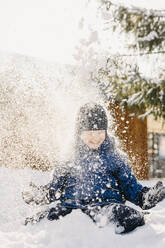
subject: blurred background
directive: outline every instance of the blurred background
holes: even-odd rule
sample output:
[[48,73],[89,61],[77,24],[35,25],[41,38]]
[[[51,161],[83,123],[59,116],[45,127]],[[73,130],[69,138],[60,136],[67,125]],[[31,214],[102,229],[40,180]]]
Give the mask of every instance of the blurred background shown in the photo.
[[106,108],[109,119],[109,132],[115,136],[120,148],[126,152],[130,158],[133,170],[139,179],[147,179],[155,177],[165,178],[165,69],[165,1],[142,1],[124,0],[120,1],[92,0],[73,0],[60,2],[55,0],[19,0],[11,1],[0,1],[0,27],[1,33],[0,48],[0,166],[15,168],[29,167],[42,170],[50,170],[59,161],[71,159],[73,151],[75,118],[79,107],[86,102],[93,101],[101,104]]

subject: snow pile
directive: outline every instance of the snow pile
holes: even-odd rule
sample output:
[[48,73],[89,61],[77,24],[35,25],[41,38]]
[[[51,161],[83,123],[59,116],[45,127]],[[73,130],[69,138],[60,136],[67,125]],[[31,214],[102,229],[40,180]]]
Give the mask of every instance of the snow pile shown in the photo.
[[[1,200],[0,223],[0,234],[1,246],[7,248],[55,248],[53,247],[60,248],[110,248],[108,247],[117,248],[156,248],[163,248],[165,245],[165,201],[160,203],[154,208],[150,210],[150,214],[146,216],[146,225],[138,228],[130,234],[124,235],[115,235],[113,226],[109,225],[103,228],[99,228],[91,221],[89,217],[84,214],[79,210],[75,210],[70,214],[58,221],[49,221],[46,219],[35,225],[30,225],[24,226],[22,222],[26,216],[32,213],[32,208],[25,204],[21,198],[21,193],[31,180],[37,184],[45,184],[49,181],[50,175],[48,172],[40,172],[29,169],[19,170],[13,170],[1,167],[0,170],[0,179],[1,183],[0,192]],[[153,186],[156,182],[155,180],[141,182],[146,185]]]

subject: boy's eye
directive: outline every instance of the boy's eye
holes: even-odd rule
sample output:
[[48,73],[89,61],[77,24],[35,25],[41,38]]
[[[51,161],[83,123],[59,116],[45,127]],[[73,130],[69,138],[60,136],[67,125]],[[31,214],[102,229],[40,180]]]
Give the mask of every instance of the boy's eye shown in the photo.
[[92,137],[90,138],[100,138],[105,137],[105,131],[101,130],[99,131],[86,131],[82,132],[80,136],[82,139],[88,138]]
[[84,133],[83,133],[79,136],[82,138],[84,138],[88,136]]

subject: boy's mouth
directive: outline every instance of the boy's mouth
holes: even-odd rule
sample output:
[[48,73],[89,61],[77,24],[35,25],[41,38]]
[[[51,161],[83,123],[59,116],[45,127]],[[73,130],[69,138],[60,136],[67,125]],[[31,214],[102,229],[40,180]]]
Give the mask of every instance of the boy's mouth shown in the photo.
[[90,141],[88,145],[92,147],[93,148],[97,149],[100,145],[100,143],[91,142]]

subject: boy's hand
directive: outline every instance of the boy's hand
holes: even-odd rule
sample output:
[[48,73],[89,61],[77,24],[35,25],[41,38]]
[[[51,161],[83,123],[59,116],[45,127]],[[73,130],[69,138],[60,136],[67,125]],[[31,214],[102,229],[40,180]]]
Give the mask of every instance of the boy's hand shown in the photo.
[[49,202],[48,196],[48,192],[49,188],[48,185],[44,186],[39,186],[39,187],[32,183],[31,184],[30,182],[29,187],[26,191],[22,192],[22,197],[23,199],[27,204],[38,205],[48,204]]
[[158,182],[157,182],[155,186],[150,188],[144,188],[144,192],[142,192],[142,209],[148,209],[154,207],[156,204],[164,199],[165,199],[165,187],[164,187],[162,182],[160,181]]

